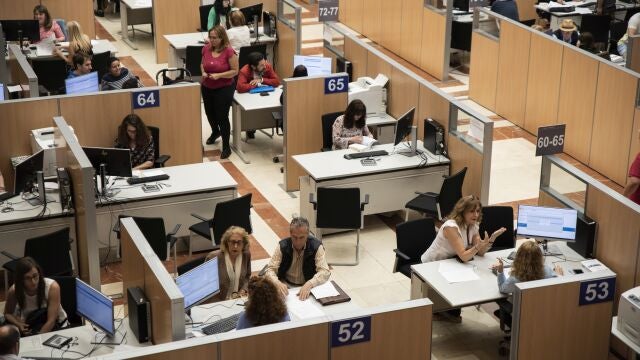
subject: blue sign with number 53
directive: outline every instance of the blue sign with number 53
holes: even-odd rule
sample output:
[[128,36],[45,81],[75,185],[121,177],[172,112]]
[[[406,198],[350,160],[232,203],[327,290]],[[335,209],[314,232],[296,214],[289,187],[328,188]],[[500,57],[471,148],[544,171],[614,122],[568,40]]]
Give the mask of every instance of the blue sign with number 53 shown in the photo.
[[368,342],[371,338],[371,319],[370,315],[365,317],[355,318],[333,322],[331,325],[331,347],[335,347],[354,344],[362,342]]
[[580,290],[579,305],[581,306],[604,302],[612,301],[615,293],[615,277],[585,281],[580,283]]
[[349,81],[348,74],[343,76],[339,76],[329,77],[325,78],[324,94],[331,94],[335,93],[348,92],[348,87]]
[[160,107],[160,101],[159,90],[146,90],[142,91],[131,92],[133,108],[136,109],[154,107]]

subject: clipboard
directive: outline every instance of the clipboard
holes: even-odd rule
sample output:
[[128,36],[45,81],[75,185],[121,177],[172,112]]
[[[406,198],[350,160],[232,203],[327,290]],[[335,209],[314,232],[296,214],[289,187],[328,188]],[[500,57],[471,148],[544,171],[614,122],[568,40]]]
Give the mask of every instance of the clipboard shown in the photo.
[[351,301],[351,298],[333,281],[331,281],[331,282],[335,288],[339,293],[339,295],[331,297],[322,298],[320,299],[316,299],[320,304],[324,306],[336,304]]

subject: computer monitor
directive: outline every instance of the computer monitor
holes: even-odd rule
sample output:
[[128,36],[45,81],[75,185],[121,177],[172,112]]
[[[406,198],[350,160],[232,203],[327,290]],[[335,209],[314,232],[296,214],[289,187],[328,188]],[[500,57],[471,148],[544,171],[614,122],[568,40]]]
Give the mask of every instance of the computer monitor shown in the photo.
[[94,343],[105,344],[120,344],[122,341],[122,336],[117,336],[114,320],[114,305],[112,300],[108,297],[76,277],[76,313],[89,321],[105,333],[104,335],[96,338]]
[[15,175],[13,193],[16,195],[25,192],[30,192],[37,180],[37,171],[43,171],[44,159],[44,151],[41,150],[20,163],[15,168]]
[[6,41],[20,41],[22,36],[22,40],[28,40],[32,42],[36,42],[40,41],[39,25],[38,20],[32,19],[26,19],[22,20],[0,20],[2,27]]
[[88,74],[79,76],[65,80],[66,94],[74,94],[94,92],[99,92],[99,84],[98,73],[99,72],[95,71]]
[[247,24],[253,24],[254,30],[257,29],[259,22],[261,21],[263,5],[262,3],[238,9],[243,13]]
[[4,84],[0,83],[0,101],[4,101],[5,99]]
[[103,163],[105,166],[105,175],[124,177],[131,177],[132,173],[130,155],[130,149],[87,147],[86,147],[82,149],[98,174]]
[[307,68],[308,76],[321,75],[330,75],[332,72],[332,62],[331,58],[326,57],[314,56],[310,56],[294,55],[294,68],[299,65],[303,65]]
[[577,210],[573,209],[545,207],[525,205],[519,205],[517,221],[517,234],[523,236],[532,237],[543,242],[543,250],[547,255],[552,254],[558,254],[560,251],[553,251],[549,252],[546,244],[548,240],[575,241],[577,225]]
[[218,259],[214,258],[191,270],[183,274],[176,278],[176,283],[184,297],[184,301],[185,311],[219,293],[220,289],[218,271]]

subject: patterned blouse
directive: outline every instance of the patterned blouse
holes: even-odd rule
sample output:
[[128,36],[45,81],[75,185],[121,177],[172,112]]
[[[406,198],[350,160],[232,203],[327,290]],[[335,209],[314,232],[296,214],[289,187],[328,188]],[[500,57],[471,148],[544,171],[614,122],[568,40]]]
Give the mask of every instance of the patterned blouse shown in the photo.
[[130,150],[131,167],[134,168],[142,164],[147,161],[154,162],[155,158],[155,152],[154,154],[155,145],[152,137],[150,135],[150,141],[147,147],[130,149],[126,144],[124,146],[116,141],[115,148],[128,149]]
[[356,127],[350,128],[344,128],[344,115],[340,115],[335,121],[333,125],[332,133],[333,145],[332,150],[343,149],[347,149],[349,145],[348,142],[350,137],[359,136],[365,136],[372,137],[368,127],[365,125],[361,130]]

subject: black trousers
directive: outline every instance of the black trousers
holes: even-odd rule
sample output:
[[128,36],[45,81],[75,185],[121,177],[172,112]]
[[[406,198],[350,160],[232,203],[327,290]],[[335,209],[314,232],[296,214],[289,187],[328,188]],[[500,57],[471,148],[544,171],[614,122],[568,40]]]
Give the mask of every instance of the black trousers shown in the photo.
[[235,90],[235,83],[230,84],[232,85],[216,89],[211,89],[201,85],[201,92],[204,104],[205,112],[209,123],[212,129],[212,133],[216,138],[219,133],[221,135],[223,144],[223,149],[229,149],[230,133],[230,128],[229,111],[232,103]]

